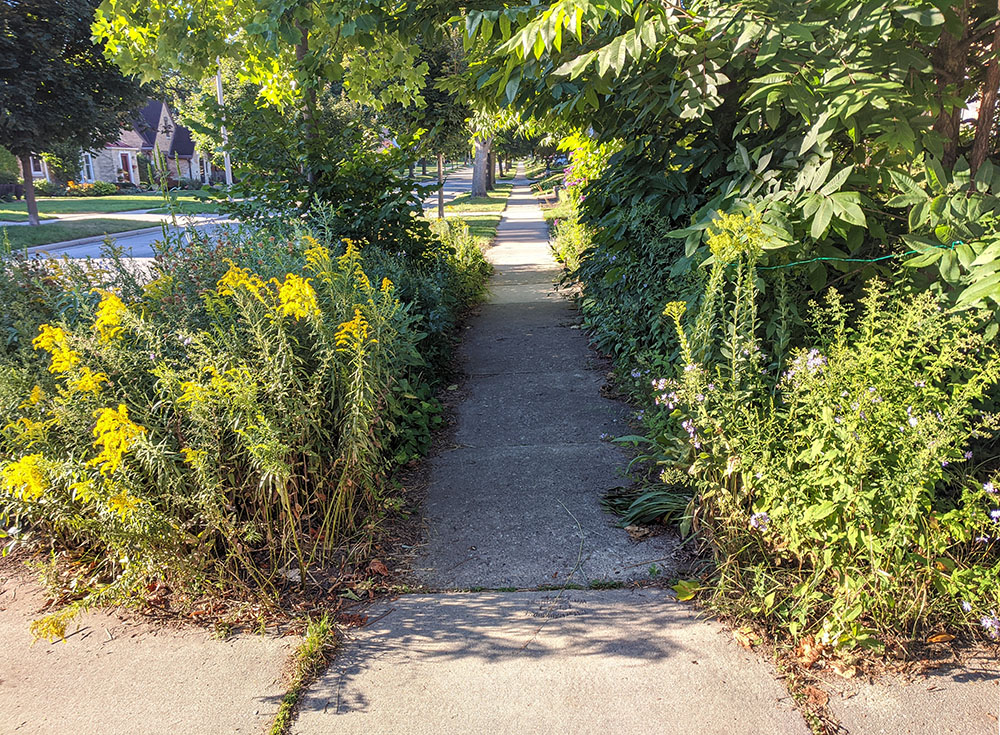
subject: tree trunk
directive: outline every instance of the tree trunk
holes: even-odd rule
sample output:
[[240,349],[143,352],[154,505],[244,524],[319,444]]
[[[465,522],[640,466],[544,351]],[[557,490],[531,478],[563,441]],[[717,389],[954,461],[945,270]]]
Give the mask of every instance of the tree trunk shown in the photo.
[[[980,103],[977,120],[974,141],[970,158],[970,168],[973,176],[986,158],[989,150],[990,138],[994,128],[994,119],[997,101],[998,89],[1000,85],[1000,62],[997,57],[1000,53],[1000,22],[995,29],[991,49],[992,57],[987,67],[985,80],[980,97]],[[1000,12],[1000,0],[998,0],[998,12]]]
[[421,157],[420,161],[422,172],[422,176],[427,177],[427,161],[426,157]]
[[415,165],[412,161],[409,165],[409,179],[413,179],[415,175]]
[[31,167],[30,154],[24,152],[20,157],[22,172],[24,183],[24,193],[28,216],[29,225],[39,225],[40,223],[32,176]]
[[473,162],[473,177],[471,193],[471,197],[486,197],[488,192],[488,167],[492,144],[492,136],[484,139],[477,137],[475,140],[475,154]]
[[[303,113],[306,126],[306,155],[305,172],[308,183],[312,184],[314,180],[314,174],[311,163],[313,143],[319,138],[318,133],[315,113],[317,106],[317,94],[314,86],[309,85],[303,97]],[[301,35],[300,43],[296,47],[296,57],[299,68],[303,67],[309,52],[309,31],[302,23],[297,22],[296,25]]]
[[947,100],[953,96],[965,78],[967,50],[968,22],[968,8],[969,0],[960,0],[953,7],[961,25],[960,35],[956,36],[944,30],[932,55],[932,62],[936,78],[937,97],[942,107],[934,124],[934,130],[944,138],[942,163],[947,169],[953,167],[957,159],[962,108],[954,105]]
[[488,172],[487,177],[487,190],[492,191],[495,187],[495,171],[496,157],[495,153],[491,150],[488,155],[487,168]]
[[438,191],[438,219],[444,219],[444,194],[443,190],[444,180],[444,155],[440,153],[437,156],[437,173],[439,186]]

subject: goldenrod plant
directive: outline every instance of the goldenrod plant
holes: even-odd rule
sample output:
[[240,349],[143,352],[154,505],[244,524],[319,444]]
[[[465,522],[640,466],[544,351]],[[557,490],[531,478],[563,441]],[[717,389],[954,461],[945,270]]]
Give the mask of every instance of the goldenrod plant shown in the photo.
[[290,579],[305,584],[306,570],[321,563],[346,539],[365,539],[384,502],[381,489],[396,460],[405,462],[427,445],[426,417],[437,415],[432,385],[459,312],[481,294],[488,269],[476,245],[459,229],[438,236],[435,247],[419,255],[390,253],[349,240],[322,241],[308,230],[274,235],[248,231],[170,242],[149,273],[139,273],[110,251],[108,262],[46,264],[10,256],[0,266],[0,294],[15,307],[5,317],[9,344],[0,354],[0,513],[9,544],[56,550],[89,562],[86,573],[77,572],[75,602],[36,624],[36,634],[57,638],[76,611],[94,602],[136,600],[154,579],[175,587],[235,584],[273,598]]

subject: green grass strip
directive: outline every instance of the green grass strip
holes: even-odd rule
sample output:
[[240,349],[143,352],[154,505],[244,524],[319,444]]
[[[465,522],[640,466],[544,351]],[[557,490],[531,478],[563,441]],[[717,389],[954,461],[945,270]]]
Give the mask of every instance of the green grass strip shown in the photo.
[[447,204],[445,210],[452,212],[473,211],[490,212],[494,211],[501,212],[505,209],[507,200],[512,190],[512,184],[497,184],[495,189],[487,193],[487,197],[473,197],[467,194],[457,197]]
[[307,688],[326,668],[336,649],[336,638],[333,625],[327,615],[315,620],[308,620],[305,638],[294,654],[294,670],[290,688],[283,698],[269,733],[273,735],[287,735],[290,731],[300,699]]
[[0,243],[8,242],[12,251],[66,241],[148,228],[157,226],[157,222],[124,219],[98,218],[77,221],[57,222],[32,226],[13,226],[0,228]]
[[[39,213],[51,215],[93,213],[111,213],[156,208],[164,206],[164,198],[159,192],[149,194],[134,194],[97,197],[40,197],[37,201]],[[26,215],[26,204],[23,200],[16,202],[0,202],[0,220],[5,220],[10,215],[15,214]],[[201,200],[191,195],[170,194],[176,202],[200,202]]]

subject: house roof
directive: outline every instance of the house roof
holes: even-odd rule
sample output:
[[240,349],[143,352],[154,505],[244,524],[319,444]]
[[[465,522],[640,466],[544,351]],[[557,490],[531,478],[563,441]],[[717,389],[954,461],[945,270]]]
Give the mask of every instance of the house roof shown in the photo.
[[180,125],[175,125],[170,147],[168,154],[168,158],[174,158],[175,156],[181,158],[191,158],[194,154],[195,145],[189,129]]
[[166,150],[160,151],[168,158],[191,158],[194,154],[195,146],[189,129],[172,121],[168,107],[166,112],[171,119],[172,125],[169,129],[161,129],[160,125],[166,105],[162,101],[151,100],[142,108],[134,113],[132,129],[123,129],[118,141],[111,147],[136,147],[147,153],[152,151],[156,145],[158,134],[164,132],[169,142]]
[[143,139],[150,149],[153,147],[158,130],[164,104],[160,101],[150,100],[145,107],[140,110],[136,115],[136,120],[134,126],[136,131]]

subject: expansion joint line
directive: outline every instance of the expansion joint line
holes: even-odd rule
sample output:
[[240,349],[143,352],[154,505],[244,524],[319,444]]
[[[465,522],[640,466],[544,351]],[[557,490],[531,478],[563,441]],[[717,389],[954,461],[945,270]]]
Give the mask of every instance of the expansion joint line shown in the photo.
[[548,608],[545,612],[541,623],[532,634],[530,638],[521,646],[519,650],[524,650],[534,641],[551,618],[557,604],[570,583],[573,577],[580,567],[582,563],[584,544],[585,537],[582,526],[577,518],[565,505],[562,501],[558,501],[559,503],[576,524],[580,537],[580,541],[576,563],[564,582],[557,595],[552,600]]

